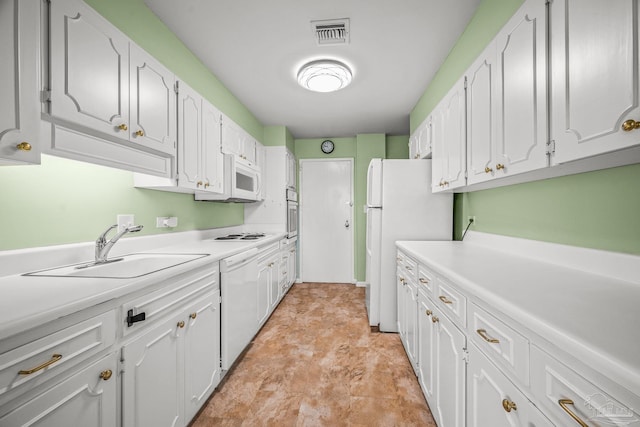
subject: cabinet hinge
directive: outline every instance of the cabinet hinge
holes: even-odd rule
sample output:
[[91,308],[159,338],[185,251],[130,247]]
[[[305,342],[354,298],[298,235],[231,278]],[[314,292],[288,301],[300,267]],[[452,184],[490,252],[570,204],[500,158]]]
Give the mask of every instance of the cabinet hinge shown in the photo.
[[555,154],[555,140],[551,140],[549,141],[548,141],[546,145],[547,145],[546,152],[547,155],[551,155]]
[[470,363],[469,362],[469,353],[466,348],[464,349],[463,350],[463,359],[466,364]]
[[464,89],[467,89],[467,78],[465,75],[464,80]]
[[221,305],[222,303],[222,297],[220,294],[218,297],[218,301]]
[[52,101],[51,100],[51,91],[49,90],[42,90],[41,93],[41,102],[43,103]]
[[546,5],[550,5],[551,4],[553,0],[546,0],[545,3]]
[[177,80],[174,84],[174,91],[177,95],[179,92],[179,83]]

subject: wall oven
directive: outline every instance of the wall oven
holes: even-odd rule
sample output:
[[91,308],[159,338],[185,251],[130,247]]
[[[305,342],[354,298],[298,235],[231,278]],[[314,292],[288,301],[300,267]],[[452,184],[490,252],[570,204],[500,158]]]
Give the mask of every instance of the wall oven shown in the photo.
[[286,227],[288,239],[297,236],[298,226],[298,196],[296,191],[291,189],[286,189],[287,216],[287,220]]

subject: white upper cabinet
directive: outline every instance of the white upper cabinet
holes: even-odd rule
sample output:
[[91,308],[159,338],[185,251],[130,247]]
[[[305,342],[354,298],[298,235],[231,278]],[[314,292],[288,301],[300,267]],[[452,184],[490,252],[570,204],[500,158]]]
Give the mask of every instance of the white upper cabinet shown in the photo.
[[0,38],[3,42],[0,46],[0,122],[0,164],[25,163],[40,163],[39,122],[40,111],[39,106],[39,54],[38,50],[40,30],[39,11],[39,2],[32,0],[5,0],[0,3]]
[[516,174],[546,167],[549,163],[546,154],[547,132],[547,69],[546,6],[544,0],[527,0],[496,36],[498,92],[497,105],[496,164],[492,166],[498,176],[508,174]]
[[496,105],[497,97],[496,90],[497,76],[496,61],[497,63],[495,41],[492,41],[486,49],[469,69],[466,74],[467,80],[467,161],[468,185],[492,179],[495,173],[496,141]]
[[258,149],[262,144],[257,141],[252,137],[242,128],[227,116],[223,116],[222,123],[222,152],[226,154],[231,154],[245,161],[252,166],[260,166],[257,164],[258,156]]
[[466,110],[464,79],[462,77],[453,87],[433,111],[431,120],[432,132],[433,159],[432,180],[432,188],[434,192],[459,188],[465,185],[466,159]]
[[223,156],[221,150],[221,113],[210,103],[203,99],[202,112],[202,127],[201,162],[202,174],[204,182],[203,187],[205,191],[219,193],[223,193],[224,175],[224,171]]
[[623,125],[629,120],[640,121],[639,95],[640,87],[638,67],[639,49],[638,35],[639,9],[637,0],[623,0],[605,2],[593,0],[555,0],[550,4],[551,86],[551,139],[555,141],[555,153],[551,162],[557,164],[629,147],[640,144],[640,130],[623,131]]
[[208,192],[223,193],[223,157],[221,151],[221,113],[194,90],[180,81],[178,99],[178,188]]
[[170,154],[175,153],[176,145],[176,105],[175,78],[173,74],[135,44],[130,43],[130,138],[132,142]]
[[546,167],[548,162],[546,151],[547,136],[546,101],[546,10],[544,2],[539,0],[528,0],[515,14],[467,71],[467,162],[468,184],[474,184],[496,178],[530,171]]
[[50,114],[55,117],[84,127],[90,130],[128,140],[129,130],[129,42],[127,38],[93,10],[83,3],[76,1],[53,1],[50,8],[50,35],[51,91]]
[[173,172],[172,161],[176,153],[176,109],[175,76],[130,40],[100,15],[83,2],[76,0],[57,0],[50,3],[50,52],[48,120],[53,125],[50,153],[129,170],[169,177]]
[[295,190],[297,186],[296,182],[296,178],[297,166],[296,168],[297,161],[295,155],[286,148],[286,187]]
[[430,157],[432,150],[431,143],[432,145],[431,136],[431,116],[429,116],[419,125],[411,136],[409,142],[409,159],[421,159]]

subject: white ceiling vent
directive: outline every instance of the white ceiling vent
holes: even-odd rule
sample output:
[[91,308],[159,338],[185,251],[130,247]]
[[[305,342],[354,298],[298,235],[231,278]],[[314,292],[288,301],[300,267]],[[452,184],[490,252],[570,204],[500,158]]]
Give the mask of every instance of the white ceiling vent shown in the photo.
[[349,35],[350,34],[349,27],[349,21],[348,17],[343,19],[323,20],[315,21],[311,21],[312,31],[313,31],[318,45],[328,45],[349,44],[350,40]]

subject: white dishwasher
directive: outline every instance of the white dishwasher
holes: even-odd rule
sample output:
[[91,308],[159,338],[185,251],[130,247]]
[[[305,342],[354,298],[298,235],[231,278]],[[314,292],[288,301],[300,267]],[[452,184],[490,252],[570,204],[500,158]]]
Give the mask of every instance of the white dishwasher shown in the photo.
[[222,315],[221,322],[221,348],[222,370],[228,370],[235,360],[248,344],[258,330],[257,305],[258,249],[254,248],[241,253],[224,259],[220,261],[221,281],[221,311]]

